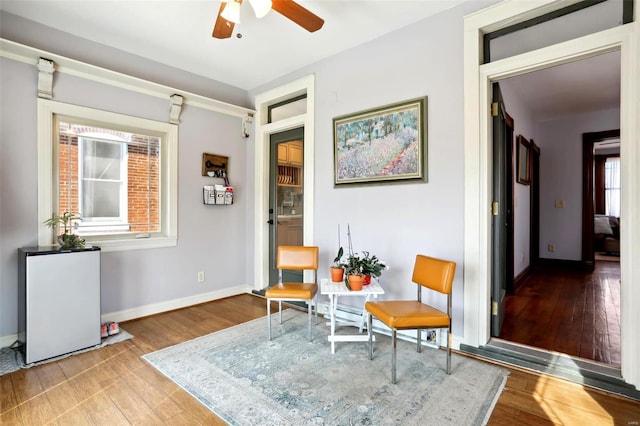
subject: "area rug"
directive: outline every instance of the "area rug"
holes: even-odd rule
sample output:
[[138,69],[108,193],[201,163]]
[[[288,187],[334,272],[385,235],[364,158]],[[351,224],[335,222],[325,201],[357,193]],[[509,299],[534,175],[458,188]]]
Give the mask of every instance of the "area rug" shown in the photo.
[[397,385],[390,383],[390,337],[378,335],[373,360],[368,359],[367,343],[339,342],[332,356],[327,340],[328,330],[324,322],[314,326],[314,342],[307,341],[306,314],[290,309],[283,312],[284,322],[281,326],[273,317],[273,341],[266,339],[266,317],[255,320],[148,354],[142,357],[230,425],[301,425],[314,424],[337,425],[478,425],[486,423],[506,381],[507,371],[496,366],[454,354],[452,358],[452,375],[446,375],[446,352],[425,348],[418,354],[414,343],[398,341]]
[[84,349],[30,364],[25,364],[23,356],[19,350],[8,347],[0,348],[0,376],[7,374],[22,368],[28,368],[46,363],[53,362],[77,354],[101,348],[105,346],[121,342],[133,338],[133,335],[120,328],[120,332],[102,339],[100,344]]

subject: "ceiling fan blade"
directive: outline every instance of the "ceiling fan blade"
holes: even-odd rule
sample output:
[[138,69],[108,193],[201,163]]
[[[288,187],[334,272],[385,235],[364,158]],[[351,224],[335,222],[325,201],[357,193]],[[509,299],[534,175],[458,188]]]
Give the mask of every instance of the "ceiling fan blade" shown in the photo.
[[220,7],[214,27],[212,37],[216,38],[221,39],[229,38],[232,34],[234,27],[234,23],[223,18],[221,14],[224,10],[227,4],[226,2],[222,2]]
[[314,32],[323,27],[324,20],[292,0],[272,0],[272,9],[304,28],[310,32]]

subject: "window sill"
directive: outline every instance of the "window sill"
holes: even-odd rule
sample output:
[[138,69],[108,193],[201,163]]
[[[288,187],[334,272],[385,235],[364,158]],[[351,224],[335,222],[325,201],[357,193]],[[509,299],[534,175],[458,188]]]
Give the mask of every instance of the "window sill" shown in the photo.
[[92,239],[86,241],[87,245],[99,246],[102,252],[113,252],[146,249],[173,247],[177,246],[177,237],[157,237],[153,238],[136,239],[120,240],[106,240]]

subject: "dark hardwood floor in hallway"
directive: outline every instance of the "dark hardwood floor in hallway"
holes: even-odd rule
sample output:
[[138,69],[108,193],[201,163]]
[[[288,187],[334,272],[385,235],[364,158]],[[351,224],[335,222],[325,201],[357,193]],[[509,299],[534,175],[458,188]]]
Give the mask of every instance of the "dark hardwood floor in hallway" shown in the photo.
[[506,311],[500,338],[504,340],[570,355],[612,365],[616,367],[620,367],[620,262],[604,261],[597,260],[595,270],[590,273],[553,267],[537,268],[519,285],[514,294],[506,297]]

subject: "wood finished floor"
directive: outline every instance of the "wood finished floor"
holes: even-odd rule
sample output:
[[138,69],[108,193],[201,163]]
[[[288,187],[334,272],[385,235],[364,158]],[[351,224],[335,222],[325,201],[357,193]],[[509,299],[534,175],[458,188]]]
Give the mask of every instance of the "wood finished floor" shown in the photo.
[[505,297],[505,317],[500,338],[509,341],[587,359],[620,367],[620,262],[596,261],[596,267],[592,273],[551,268],[537,270],[531,273],[516,290],[515,294]]
[[[216,425],[225,423],[188,394],[141,359],[141,355],[265,315],[266,309],[264,299],[246,294],[122,323],[121,327],[134,335],[133,339],[96,350],[72,356],[62,360],[0,376],[0,424],[5,425],[138,425]],[[538,425],[553,424],[576,425],[637,425],[640,420],[640,403],[586,388],[569,382],[509,368],[511,373],[490,419],[489,425]]]

